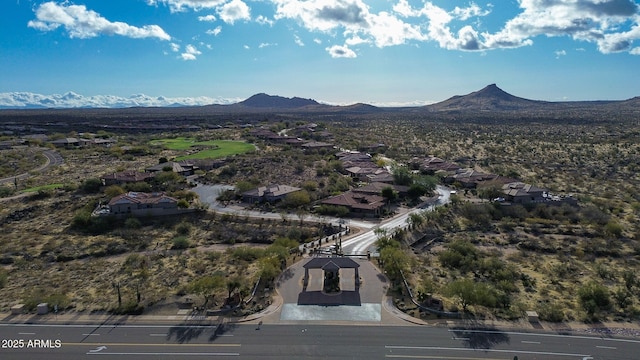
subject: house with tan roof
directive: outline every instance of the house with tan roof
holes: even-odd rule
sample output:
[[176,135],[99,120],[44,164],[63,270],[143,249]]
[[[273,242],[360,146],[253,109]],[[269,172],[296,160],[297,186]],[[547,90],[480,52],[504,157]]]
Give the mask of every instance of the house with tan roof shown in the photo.
[[296,192],[302,189],[293,186],[276,184],[271,184],[273,185],[259,187],[243,193],[242,198],[244,202],[251,203],[267,202],[272,203],[283,200],[288,194]]
[[117,196],[111,199],[108,204],[109,214],[119,216],[125,215],[140,216],[152,216],[176,214],[182,212],[177,206],[178,200],[163,193],[128,192]]
[[519,182],[512,182],[502,186],[502,190],[505,195],[505,201],[515,204],[523,204],[544,202],[548,200],[545,195],[546,190],[532,185]]

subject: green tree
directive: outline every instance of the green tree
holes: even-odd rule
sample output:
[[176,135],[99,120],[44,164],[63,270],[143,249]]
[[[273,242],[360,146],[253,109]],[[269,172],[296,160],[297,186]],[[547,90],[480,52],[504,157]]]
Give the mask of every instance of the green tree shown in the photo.
[[495,307],[497,303],[497,294],[494,288],[484,283],[478,283],[466,278],[455,280],[447,285],[445,289],[445,295],[457,298],[464,311],[467,311],[469,305],[476,305],[488,307]]
[[401,275],[408,272],[409,268],[410,260],[408,256],[401,248],[397,247],[388,246],[380,249],[380,258],[383,264],[384,269],[388,275],[392,280],[399,281],[401,280]]
[[412,184],[413,182],[413,177],[411,173],[407,167],[401,166],[396,166],[392,169],[392,173],[394,180],[394,182],[398,185],[408,186]]
[[125,193],[125,190],[121,187],[117,185],[112,185],[107,187],[104,191],[105,195],[109,198],[113,198],[117,196]]
[[286,195],[283,201],[284,205],[288,207],[294,208],[308,205],[311,200],[308,192],[304,190],[300,190]]
[[215,295],[215,291],[219,289],[223,288],[225,282],[223,277],[219,275],[215,275],[211,276],[204,276],[194,280],[189,284],[189,290],[194,293],[195,293],[204,297],[205,301],[203,307],[204,305],[205,309],[209,302],[213,300]]
[[397,195],[396,191],[391,187],[389,186],[385,187],[381,190],[381,196],[386,199],[387,203],[391,203],[392,201],[396,199]]
[[101,187],[102,187],[102,182],[100,179],[96,178],[89,178],[87,179],[86,179],[81,183],[80,188],[83,192],[88,193],[97,193],[99,192]]

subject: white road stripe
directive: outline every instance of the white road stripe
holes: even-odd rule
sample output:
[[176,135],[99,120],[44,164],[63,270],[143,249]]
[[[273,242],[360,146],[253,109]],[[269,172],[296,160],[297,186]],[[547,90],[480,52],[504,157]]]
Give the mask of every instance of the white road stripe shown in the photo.
[[574,357],[588,357],[591,355],[583,354],[567,353],[547,352],[535,351],[513,350],[491,349],[480,348],[476,349],[472,348],[464,348],[442,347],[432,347],[410,346],[394,346],[386,345],[385,348],[390,349],[422,350],[432,350],[455,351],[487,352],[524,354],[541,355],[561,356]]
[[610,349],[615,350],[617,349],[617,347],[603,346],[596,346],[596,348],[606,349]]
[[135,355],[158,356],[174,356],[178,357],[189,356],[239,356],[239,353],[197,353],[199,352],[191,353],[182,353],[180,352],[172,353],[156,352],[158,353],[140,352],[88,352],[87,355],[125,355],[130,356]]

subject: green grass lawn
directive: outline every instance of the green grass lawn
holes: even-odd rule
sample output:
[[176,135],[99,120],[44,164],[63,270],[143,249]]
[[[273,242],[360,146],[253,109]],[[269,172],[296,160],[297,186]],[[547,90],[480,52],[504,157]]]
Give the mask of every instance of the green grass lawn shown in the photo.
[[36,187],[25,189],[24,188],[23,192],[37,192],[41,190],[45,190],[61,188],[65,185],[64,184],[56,183],[52,184],[50,184]]
[[215,140],[199,142],[192,138],[177,137],[179,138],[158,139],[151,142],[152,145],[162,145],[171,150],[187,150],[194,146],[203,147],[211,146],[211,149],[204,149],[196,153],[179,157],[175,159],[178,161],[189,159],[212,159],[224,157],[247,152],[256,149],[253,145],[241,141],[219,140]]

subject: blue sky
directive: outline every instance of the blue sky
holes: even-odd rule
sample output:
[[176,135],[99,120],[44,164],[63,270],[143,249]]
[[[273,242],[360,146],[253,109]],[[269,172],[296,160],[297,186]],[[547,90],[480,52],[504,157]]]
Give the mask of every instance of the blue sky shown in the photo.
[[419,105],[441,101],[453,95],[466,94],[492,83],[515,95],[537,100],[621,100],[640,95],[640,4],[634,0],[501,0],[497,2],[480,1],[348,0],[98,0],[55,1],[3,0],[0,5],[0,106],[19,106],[34,102],[56,107],[92,105],[101,106],[225,103],[241,100],[260,92],[284,96],[298,96],[334,104],[369,103],[377,105]]

